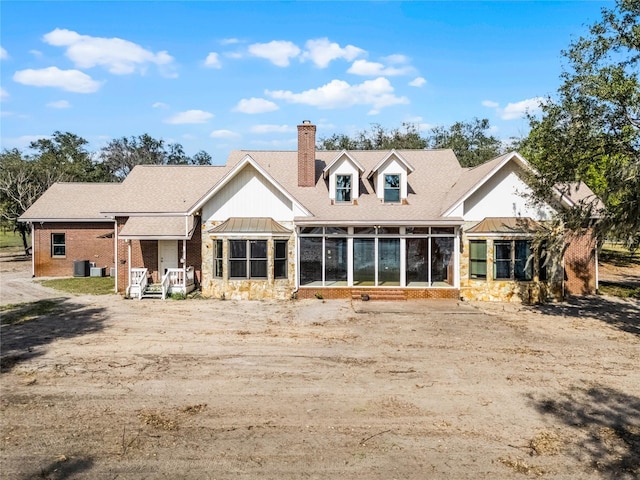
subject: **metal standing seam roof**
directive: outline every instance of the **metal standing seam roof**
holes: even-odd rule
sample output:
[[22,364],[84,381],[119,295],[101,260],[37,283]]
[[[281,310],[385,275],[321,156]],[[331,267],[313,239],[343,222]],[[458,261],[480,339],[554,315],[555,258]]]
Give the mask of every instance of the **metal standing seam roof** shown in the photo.
[[533,234],[542,228],[542,224],[528,217],[486,217],[476,225],[467,230],[467,233],[478,234],[482,233],[517,234]]
[[207,231],[212,234],[237,233],[255,233],[286,234],[291,234],[291,231],[269,217],[255,217],[251,218],[231,217],[226,221],[219,225]]

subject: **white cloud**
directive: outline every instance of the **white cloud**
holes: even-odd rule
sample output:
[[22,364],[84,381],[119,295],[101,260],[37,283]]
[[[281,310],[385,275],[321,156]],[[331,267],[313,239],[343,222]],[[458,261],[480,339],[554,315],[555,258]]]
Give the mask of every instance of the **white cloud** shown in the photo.
[[30,52],[29,53],[33,55],[33,56],[37,58],[41,58],[43,55],[43,53],[41,51],[33,49],[32,49],[28,51]]
[[[118,75],[130,74],[138,71],[144,73],[147,64],[153,64],[165,68],[171,65],[174,59],[165,50],[155,53],[142,47],[135,43],[118,38],[93,37],[65,29],[57,28],[43,36],[43,40],[50,45],[62,47],[67,47],[66,56],[73,61],[76,67],[83,68],[91,68],[97,66],[101,66],[107,69],[110,73]],[[170,76],[174,76],[170,71],[163,71]]]
[[532,97],[534,98],[527,99],[517,102],[510,102],[503,108],[501,108],[499,103],[491,100],[484,100],[481,102],[484,107],[495,109],[497,115],[504,120],[511,120],[523,118],[528,113],[534,114],[540,111],[540,105],[545,99],[541,97]]
[[278,110],[280,108],[275,103],[268,100],[253,97],[249,99],[242,99],[233,109],[233,111],[250,114],[254,114],[270,112]]
[[78,70],[62,70],[56,67],[49,67],[41,69],[28,69],[15,72],[13,76],[13,80],[21,84],[40,87],[51,87],[60,88],[67,91],[79,93],[92,93],[97,91],[101,87],[101,82],[95,81],[88,75]]
[[8,92],[3,88],[0,87],[0,101],[4,101],[5,100],[10,96]]
[[405,97],[395,97],[393,87],[386,78],[381,77],[373,80],[368,80],[358,85],[351,85],[341,80],[334,80],[316,89],[312,89],[298,93],[283,90],[275,91],[266,91],[267,95],[277,99],[282,99],[289,102],[315,106],[321,109],[329,109],[346,108],[356,105],[369,105],[373,108],[368,113],[377,114],[382,108],[398,104],[408,104],[409,100]]
[[383,60],[387,62],[389,64],[406,64],[410,62],[410,58],[404,55],[400,54],[393,54],[382,58],[384,59]]
[[326,68],[332,60],[339,59],[344,59],[350,62],[361,55],[366,54],[366,51],[352,45],[348,45],[345,47],[340,47],[340,45],[334,42],[330,42],[327,37],[318,39],[308,40],[305,45],[306,49],[303,55],[302,59],[309,59],[317,66],[321,68]]
[[227,45],[236,44],[240,42],[237,38],[225,38],[227,39],[222,39],[220,42],[221,45]]
[[227,138],[236,138],[240,136],[238,133],[229,130],[223,129],[219,130],[215,130],[213,131],[208,135],[212,138],[222,139]]
[[268,43],[257,43],[249,46],[249,53],[255,56],[269,60],[276,66],[285,67],[290,64],[290,59],[297,57],[300,53],[300,48],[291,42],[287,41],[272,41]]
[[390,76],[405,75],[412,72],[413,68],[409,66],[405,66],[400,68],[394,67],[389,67],[377,62],[372,62],[365,60],[356,60],[348,70],[347,72],[352,74],[364,76],[381,76],[379,75]]
[[260,134],[273,133],[286,133],[295,132],[297,128],[286,125],[271,125],[266,124],[262,125],[256,125],[250,128],[250,132]]
[[71,107],[70,103],[68,101],[64,100],[58,100],[60,101],[48,102],[46,106],[51,108],[60,109],[66,109]]
[[425,85],[427,82],[425,81],[427,80],[422,77],[416,77],[415,79],[410,82],[409,81],[409,86],[417,87],[421,87]]
[[541,96],[532,98],[513,103],[508,103],[506,107],[502,111],[501,118],[505,120],[518,119],[523,117],[527,113],[534,113],[540,110],[540,103],[544,100]]
[[222,65],[221,64],[220,62],[218,53],[214,52],[210,52],[207,56],[204,62],[205,67],[220,69]]
[[4,48],[0,46],[0,60],[5,60],[9,58],[8,52]]
[[243,56],[241,52],[225,52],[224,55],[225,57],[233,59],[239,59],[243,58]]
[[169,106],[168,104],[161,102],[154,102],[152,105],[153,108],[168,108]]
[[195,124],[206,123],[210,119],[215,116],[211,113],[200,110],[190,110],[181,112],[169,118],[165,119],[164,123],[173,124]]

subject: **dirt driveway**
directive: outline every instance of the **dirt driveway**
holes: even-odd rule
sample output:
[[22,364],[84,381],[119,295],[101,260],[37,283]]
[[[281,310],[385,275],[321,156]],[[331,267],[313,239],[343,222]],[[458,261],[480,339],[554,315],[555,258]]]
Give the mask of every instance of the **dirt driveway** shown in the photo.
[[[353,302],[341,301],[243,302],[206,300],[164,301],[125,300],[117,296],[59,298],[52,314],[15,325],[2,326],[1,478],[186,479],[335,479],[564,478],[639,478],[640,470],[640,302],[599,298],[579,303],[532,308],[503,304],[464,304],[456,302]],[[8,281],[19,282],[19,271],[7,276],[7,264],[1,264],[2,292]],[[32,281],[24,274],[25,286]]]

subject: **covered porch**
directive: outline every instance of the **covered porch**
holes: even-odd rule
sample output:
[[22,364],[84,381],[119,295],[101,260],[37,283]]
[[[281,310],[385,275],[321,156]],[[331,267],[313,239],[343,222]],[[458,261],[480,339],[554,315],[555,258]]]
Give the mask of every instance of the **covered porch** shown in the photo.
[[119,233],[119,238],[126,247],[126,255],[127,275],[125,295],[131,298],[152,298],[165,299],[174,294],[186,295],[197,288],[197,271],[200,267],[197,260],[200,256],[200,243],[196,240],[197,245],[193,245],[192,237],[198,223],[193,216],[145,216],[143,217],[129,217]]

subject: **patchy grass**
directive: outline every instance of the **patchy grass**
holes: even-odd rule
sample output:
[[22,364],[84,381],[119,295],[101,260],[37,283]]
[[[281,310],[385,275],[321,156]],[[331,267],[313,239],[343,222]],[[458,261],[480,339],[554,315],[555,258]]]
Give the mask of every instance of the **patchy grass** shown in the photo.
[[23,247],[22,238],[20,234],[10,231],[0,230],[0,249],[19,249],[23,251]]
[[620,245],[612,243],[605,243],[600,253],[599,260],[604,263],[608,263],[618,267],[623,267],[627,268],[640,267],[640,249],[633,252],[631,252]]
[[60,300],[52,300],[48,299],[32,302],[6,305],[0,306],[1,319],[0,323],[3,325],[11,325],[25,322],[45,315],[49,315],[60,311]]
[[635,287],[628,285],[618,283],[608,282],[601,281],[599,287],[599,293],[605,295],[614,296],[622,298],[636,298],[640,299],[640,287]]
[[109,277],[76,277],[72,278],[61,278],[39,281],[43,286],[62,291],[67,293],[83,295],[105,295],[114,293],[115,282],[113,278]]

